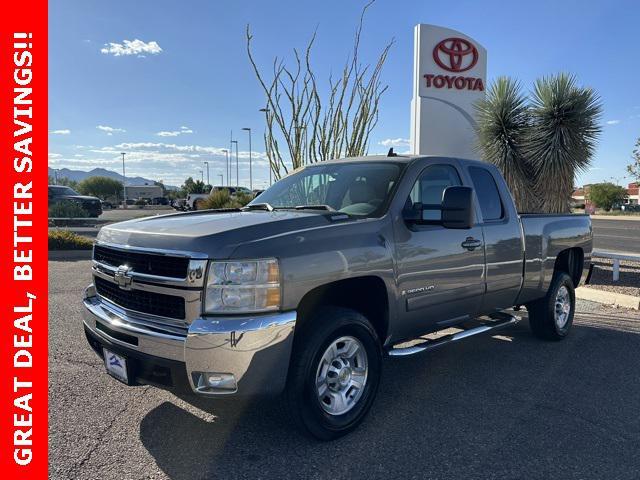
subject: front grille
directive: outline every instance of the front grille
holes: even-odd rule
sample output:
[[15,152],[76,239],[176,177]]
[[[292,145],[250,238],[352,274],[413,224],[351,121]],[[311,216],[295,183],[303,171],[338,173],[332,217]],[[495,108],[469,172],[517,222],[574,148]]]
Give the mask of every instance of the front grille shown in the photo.
[[175,319],[185,319],[185,300],[181,297],[150,292],[139,290],[124,290],[119,288],[116,284],[98,277],[94,277],[94,283],[97,293],[101,296],[126,309],[148,314]]
[[189,262],[189,258],[157,254],[129,251],[117,249],[99,245],[94,246],[94,260],[101,263],[116,267],[123,265],[129,266],[133,272],[144,274],[182,279],[187,277]]

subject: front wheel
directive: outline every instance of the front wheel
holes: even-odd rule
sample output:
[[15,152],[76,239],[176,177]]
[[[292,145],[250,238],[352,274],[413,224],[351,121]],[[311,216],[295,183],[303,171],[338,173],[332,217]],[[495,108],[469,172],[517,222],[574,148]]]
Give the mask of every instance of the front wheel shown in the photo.
[[320,440],[331,440],[344,435],[358,426],[367,414],[375,398],[381,374],[382,352],[375,330],[364,316],[353,310],[335,307],[328,307],[322,309],[308,324],[308,328],[302,331],[294,346],[285,395],[289,411],[297,425]]
[[568,274],[564,273],[555,274],[548,291],[545,297],[527,306],[530,326],[534,334],[540,338],[551,340],[560,340],[566,337],[569,333],[572,327],[575,309],[575,293],[572,279]]

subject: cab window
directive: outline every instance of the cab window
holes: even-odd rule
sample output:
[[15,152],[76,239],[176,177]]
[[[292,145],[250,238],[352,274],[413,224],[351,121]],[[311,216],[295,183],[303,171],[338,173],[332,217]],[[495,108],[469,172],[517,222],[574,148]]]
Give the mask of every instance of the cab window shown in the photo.
[[441,204],[444,191],[448,186],[461,186],[461,180],[455,168],[449,165],[434,165],[428,167],[423,171],[414,185],[407,201],[407,207],[411,208],[417,203],[422,203],[423,213],[423,220],[430,221],[441,221]]

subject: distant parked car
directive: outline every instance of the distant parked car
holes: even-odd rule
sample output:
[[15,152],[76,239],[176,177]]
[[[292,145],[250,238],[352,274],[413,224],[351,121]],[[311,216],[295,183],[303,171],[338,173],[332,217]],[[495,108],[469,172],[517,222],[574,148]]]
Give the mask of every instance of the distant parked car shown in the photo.
[[156,197],[152,199],[151,204],[154,205],[169,205],[169,201],[167,198],[163,197]]
[[101,201],[103,211],[104,210],[109,209],[113,209],[114,207],[112,203],[107,201]]
[[621,210],[627,212],[640,212],[640,205],[638,204],[624,204],[621,206]]
[[103,209],[100,199],[90,196],[81,195],[70,187],[54,185],[48,185],[48,198],[49,204],[52,204],[64,201],[70,201],[78,204],[87,212],[90,217],[97,217],[102,214]]

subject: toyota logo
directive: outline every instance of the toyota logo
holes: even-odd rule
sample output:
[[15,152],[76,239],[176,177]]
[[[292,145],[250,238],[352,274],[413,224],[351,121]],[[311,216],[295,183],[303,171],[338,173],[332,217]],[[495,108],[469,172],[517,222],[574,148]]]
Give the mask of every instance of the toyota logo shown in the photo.
[[476,64],[479,56],[477,48],[468,40],[455,37],[442,40],[438,43],[433,50],[433,58],[437,65],[443,69],[452,72],[462,72],[472,69]]

